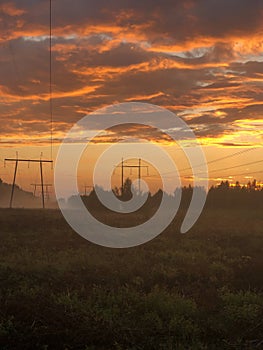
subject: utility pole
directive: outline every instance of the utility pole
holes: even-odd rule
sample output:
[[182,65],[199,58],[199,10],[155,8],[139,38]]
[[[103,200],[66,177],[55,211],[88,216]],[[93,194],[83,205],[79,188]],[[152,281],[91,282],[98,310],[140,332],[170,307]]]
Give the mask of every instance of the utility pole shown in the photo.
[[139,187],[139,194],[141,191],[141,170],[142,168],[146,168],[147,170],[147,175],[149,175],[149,168],[150,167],[141,165],[141,158],[139,158],[138,163],[138,165],[132,165],[124,164],[123,157],[120,166],[115,166],[115,168],[121,167],[121,183],[122,195],[124,191],[124,170],[125,168],[129,168],[131,170],[134,168],[138,169],[138,173]]
[[12,208],[13,197],[14,195],[15,184],[17,172],[18,165],[18,161],[16,158],[15,165],[14,174],[13,179],[12,188],[10,200],[9,207]]
[[[52,184],[43,184],[43,185],[45,188],[46,199],[50,198],[49,197],[49,187],[52,187]],[[34,186],[34,190],[33,194],[35,197],[36,193],[37,187],[42,187],[42,184],[37,184],[33,183],[35,184],[31,184],[31,186]]]
[[33,163],[39,163],[40,165],[40,176],[41,182],[42,202],[42,206],[44,210],[45,208],[44,188],[43,171],[43,163],[49,163],[53,164],[53,161],[51,160],[46,160],[38,159],[40,160],[32,159],[27,159],[11,158],[7,158],[6,157],[5,162],[15,162],[14,176],[13,178],[12,189],[11,194],[9,207],[12,208],[14,192],[16,180],[17,171],[19,162],[25,162],[29,164],[32,162]]
[[139,158],[138,171],[139,186],[139,194],[141,191],[141,158]]
[[42,206],[44,210],[45,207],[45,203],[44,192],[43,177],[43,170],[42,163],[40,160],[40,171],[41,183],[42,199]]
[[87,195],[87,189],[93,189],[93,186],[91,186],[85,185],[84,188],[85,193],[84,191],[85,195],[86,197]]
[[121,168],[121,190],[123,196],[124,188],[124,162],[122,157]]

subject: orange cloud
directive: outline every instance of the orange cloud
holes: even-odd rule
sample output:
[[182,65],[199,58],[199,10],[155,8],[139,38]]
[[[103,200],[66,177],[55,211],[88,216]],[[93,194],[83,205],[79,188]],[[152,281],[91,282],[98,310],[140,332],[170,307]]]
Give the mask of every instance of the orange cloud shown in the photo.
[[[54,7],[57,18],[53,30],[53,65],[54,71],[53,96],[56,101],[56,115],[69,125],[81,115],[108,104],[125,101],[146,101],[158,104],[177,112],[192,124],[196,123],[209,140],[211,134],[220,137],[231,130],[224,131],[222,124],[230,127],[239,128],[235,121],[247,114],[247,119],[260,117],[262,101],[261,85],[263,78],[263,72],[259,58],[263,50],[261,5],[257,4],[252,7],[242,0],[236,10],[234,18],[225,10],[231,3],[223,0],[215,4],[217,17],[213,17],[214,11],[209,1],[200,2],[190,1],[175,2],[173,6],[165,0],[160,7],[148,0],[131,4],[115,0],[108,6],[100,7],[100,3],[81,2],[81,7],[73,11],[55,1]],[[2,7],[6,16],[16,16],[15,22],[7,21],[3,32],[0,56],[1,64],[0,72],[1,82],[0,90],[2,103],[1,112],[2,118],[10,118],[10,124],[15,123],[22,118],[34,120],[36,114],[43,120],[48,118],[48,110],[45,104],[49,99],[48,88],[48,7],[44,2],[32,4],[32,9],[24,3],[24,10],[19,9],[19,1],[7,2]],[[37,130],[42,126],[28,123]],[[65,127],[60,124],[57,129]],[[12,52],[7,53],[10,46]],[[215,125],[213,132],[211,124]]]
[[12,2],[8,2],[6,3],[2,3],[0,7],[3,13],[9,16],[20,16],[26,13],[27,12],[23,9],[18,9]]
[[[0,86],[1,99],[6,103],[13,103],[23,101],[36,101],[40,100],[45,101],[49,101],[50,97],[49,93],[37,95],[26,95],[24,96],[12,94],[7,91],[4,86]],[[59,92],[54,92],[52,96],[55,99],[60,99],[70,97],[76,97],[81,96],[95,92],[98,87],[99,89],[99,85],[91,87],[87,86],[83,87],[83,88],[71,91]]]

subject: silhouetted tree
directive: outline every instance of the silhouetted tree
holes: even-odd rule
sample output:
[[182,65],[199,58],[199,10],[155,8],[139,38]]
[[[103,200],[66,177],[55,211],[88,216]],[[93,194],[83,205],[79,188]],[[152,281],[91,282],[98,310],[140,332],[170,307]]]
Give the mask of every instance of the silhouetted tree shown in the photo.
[[131,179],[127,178],[124,183],[123,190],[122,188],[121,198],[123,201],[127,201],[131,199],[132,197],[132,190],[131,192],[132,183]]

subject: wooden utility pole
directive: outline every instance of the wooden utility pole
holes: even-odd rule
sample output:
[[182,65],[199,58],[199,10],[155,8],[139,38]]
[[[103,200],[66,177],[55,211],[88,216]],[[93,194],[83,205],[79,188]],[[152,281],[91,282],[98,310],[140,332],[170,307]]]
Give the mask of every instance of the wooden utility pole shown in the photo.
[[121,188],[122,194],[123,196],[124,188],[124,162],[122,157],[121,168]]
[[[49,194],[49,187],[52,187],[52,184],[43,184],[43,185],[45,189],[46,200],[47,198],[48,200]],[[34,187],[34,191],[33,194],[35,197],[36,193],[37,187],[42,187],[42,184],[32,184],[30,185]]]
[[139,160],[138,168],[138,172],[139,186],[139,194],[141,191],[141,157]]
[[85,184],[84,189],[85,196],[87,196],[87,189],[93,189],[93,186],[90,186],[86,185]]
[[134,168],[138,169],[138,173],[139,187],[139,194],[141,191],[141,170],[142,168],[146,168],[147,170],[147,176],[149,173],[149,168],[150,167],[141,165],[141,158],[139,158],[138,163],[138,165],[132,165],[124,164],[123,158],[122,157],[121,165],[117,166],[114,167],[116,168],[121,167],[121,185],[122,195],[124,191],[124,170],[125,168],[129,168],[131,170]]
[[11,194],[9,207],[12,208],[14,192],[16,180],[17,171],[19,162],[25,162],[29,164],[32,162],[35,163],[39,163],[40,167],[40,176],[41,182],[42,202],[42,206],[44,210],[45,208],[44,188],[43,171],[43,163],[49,163],[53,164],[53,161],[51,160],[46,160],[38,159],[40,160],[32,159],[27,159],[11,158],[7,158],[6,157],[5,162],[15,162],[14,176],[13,178],[12,189]]
[[10,200],[9,207],[12,208],[13,197],[14,195],[15,184],[17,172],[18,165],[18,161],[16,158],[15,164],[14,175],[13,179],[12,188]]
[[42,163],[40,160],[40,173],[41,183],[42,199],[42,206],[44,210],[45,207],[45,203],[44,192],[43,177],[43,170]]

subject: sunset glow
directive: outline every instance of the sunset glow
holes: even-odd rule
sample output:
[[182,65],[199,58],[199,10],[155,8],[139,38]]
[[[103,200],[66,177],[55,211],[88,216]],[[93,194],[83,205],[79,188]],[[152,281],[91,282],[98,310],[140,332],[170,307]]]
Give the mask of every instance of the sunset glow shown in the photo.
[[[61,141],[72,125],[87,114],[108,105],[124,102],[146,102],[164,107],[181,117],[193,129],[204,148],[210,172],[210,184],[217,184],[220,178],[247,183],[247,177],[256,178],[260,183],[263,179],[263,165],[259,162],[262,158],[263,100],[263,9],[262,1],[255,1],[252,6],[250,1],[229,2],[225,1],[203,1],[187,0],[171,2],[163,1],[158,5],[154,1],[131,2],[115,0],[109,5],[104,1],[93,2],[81,0],[72,9],[71,2],[59,0],[53,2],[52,73],[53,107],[53,129],[54,157]],[[4,168],[4,157],[14,157],[17,151],[22,157],[50,157],[49,64],[49,7],[46,1],[3,1],[0,6],[0,113],[1,131],[0,142],[1,178],[8,182],[12,180],[12,169]],[[103,136],[95,146],[99,148],[90,157],[90,163],[95,162],[95,157],[105,145],[116,141],[123,135],[140,137],[160,142],[158,135],[136,127],[132,130],[117,130]],[[22,185],[29,190],[31,171],[25,172]],[[91,176],[84,169],[82,185],[91,182]],[[254,149],[247,153],[227,158],[231,154],[244,149]],[[187,163],[173,155],[174,160],[180,162],[179,170],[187,167]],[[191,174],[182,174],[184,184],[191,183]],[[169,150],[169,140],[162,138],[163,146]],[[226,156],[225,160],[213,163],[217,159]],[[150,182],[157,184],[154,177],[149,177]],[[51,182],[51,173],[46,176]],[[242,166],[249,162],[252,166]],[[117,177],[115,185],[120,185]],[[233,165],[238,167],[227,170]]]

